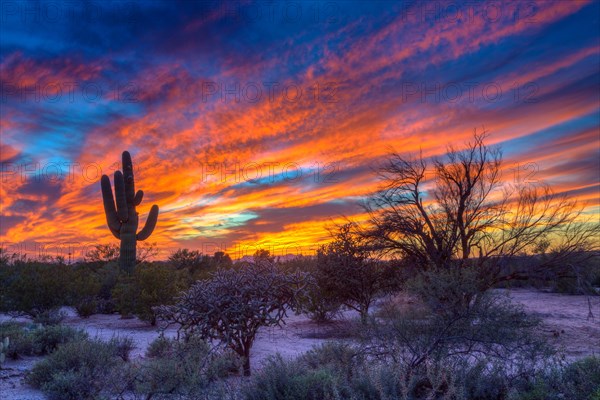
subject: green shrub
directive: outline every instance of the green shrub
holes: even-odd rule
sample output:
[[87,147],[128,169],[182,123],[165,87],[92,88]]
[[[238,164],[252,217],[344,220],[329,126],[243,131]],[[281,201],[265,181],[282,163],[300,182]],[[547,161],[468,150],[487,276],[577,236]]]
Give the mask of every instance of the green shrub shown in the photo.
[[30,334],[30,330],[35,327],[34,325],[14,322],[5,322],[0,324],[0,338],[8,337],[10,342],[6,349],[4,350],[6,357],[13,359],[18,359],[20,356],[33,354],[34,344],[32,335]]
[[117,262],[110,262],[105,264],[97,270],[98,278],[101,283],[98,297],[98,312],[107,314],[111,314],[116,311],[116,303],[112,297],[112,293],[119,279],[119,274],[120,270]]
[[406,365],[389,360],[366,359],[358,348],[346,344],[332,343],[315,348],[294,360],[287,361],[278,356],[271,358],[263,368],[244,389],[243,394],[246,400],[263,400],[340,399],[395,399],[409,400],[442,398],[453,399],[454,394],[460,391],[458,380],[459,371],[450,368],[443,364],[427,363],[417,370],[412,371]]
[[9,337],[3,337],[5,338],[0,337],[0,369],[2,368],[2,364],[5,363],[7,350],[10,343],[10,341]]
[[121,336],[113,336],[108,343],[114,349],[114,353],[118,356],[124,361],[126,362],[130,360],[130,354],[136,346],[134,341],[131,337],[127,336],[119,337]]
[[173,343],[172,339],[168,339],[162,335],[156,339],[149,344],[146,351],[146,357],[151,358],[155,358],[166,357],[171,350]]
[[563,366],[554,368],[541,374],[532,382],[522,385],[518,393],[515,394],[514,398],[520,400],[551,400],[568,399],[597,400],[600,393],[600,358],[596,357],[588,357]]
[[351,394],[350,388],[344,387],[344,382],[334,369],[322,366],[311,369],[306,368],[301,360],[293,361],[285,361],[279,355],[270,359],[261,371],[256,374],[249,385],[244,388],[244,399],[249,400],[277,400],[281,399],[292,400],[323,400],[349,398]]
[[307,285],[299,299],[300,307],[301,312],[309,316],[314,321],[318,323],[328,322],[333,320],[339,315],[342,304],[337,297],[332,295],[324,290],[318,283],[317,279],[313,275],[309,275],[310,278]]
[[238,371],[240,366],[239,362],[231,353],[215,351],[202,339],[193,336],[185,340],[177,340],[160,337],[150,344],[147,353],[148,359],[140,367],[140,372],[137,379],[136,392],[144,394],[148,398],[154,398],[169,395],[188,396],[195,398],[209,389],[211,384],[229,375],[232,370]]
[[55,325],[46,326],[11,322],[0,323],[0,337],[10,337],[10,343],[6,352],[7,357],[17,359],[22,356],[45,355],[54,351],[59,345],[73,341],[82,340],[88,336],[85,332],[67,326]]
[[116,306],[117,311],[121,314],[122,318],[132,318],[135,312],[137,306],[138,290],[137,286],[133,277],[127,274],[123,273],[119,277],[117,282],[111,294],[113,300]]
[[141,263],[136,266],[133,275],[121,274],[111,292],[111,298],[117,309],[123,317],[138,316],[141,320],[149,322],[154,326],[157,322],[154,307],[171,304],[173,303],[175,297],[183,287],[179,276],[180,272],[176,270],[168,264],[158,263]]
[[65,319],[66,315],[64,312],[58,309],[52,309],[40,313],[33,317],[33,322],[37,324],[48,325],[57,325],[61,323]]
[[72,278],[70,288],[70,292],[71,296],[70,303],[75,309],[80,317],[86,318],[96,313],[98,308],[98,300],[102,286],[102,274],[90,264],[80,264],[73,266]]
[[135,275],[136,296],[135,307],[135,315],[144,321],[150,322],[151,325],[156,325],[157,320],[157,316],[153,308],[162,305],[173,304],[175,297],[183,287],[179,279],[177,271],[169,265],[158,263],[144,263],[136,266]]
[[98,300],[94,297],[88,297],[80,299],[77,303],[73,304],[78,316],[82,318],[87,318],[95,314],[98,310]]
[[98,340],[81,340],[63,344],[45,359],[36,364],[26,379],[31,385],[44,391],[51,400],[79,400],[97,398],[109,384],[107,381],[114,369],[120,366],[123,362],[117,353],[115,346]]
[[349,344],[341,342],[329,342],[310,350],[301,356],[301,360],[308,368],[315,369],[325,366],[330,367],[347,376],[352,375],[352,369],[357,365],[361,364],[363,360],[361,352],[356,348]]
[[600,390],[600,357],[589,357],[570,364],[566,367],[561,376],[566,396],[572,398],[580,398],[592,400],[593,396]]
[[19,262],[4,267],[3,288],[1,298],[0,310],[28,316],[34,318],[39,318],[42,323],[46,317],[57,315],[55,313],[61,306],[68,304],[69,296],[68,290],[70,279],[70,266],[62,264],[55,264],[36,262]]
[[33,343],[33,354],[38,355],[43,355],[48,354],[56,350],[59,345],[74,341],[79,341],[87,338],[88,334],[81,330],[75,329],[71,327],[59,325],[53,325],[49,326],[46,326],[30,331]]
[[[243,390],[245,400],[356,399],[422,400],[429,399],[518,400],[548,400],[569,399],[594,400],[600,389],[600,361],[596,358],[585,359],[561,368],[539,369],[521,369],[518,363],[506,362],[492,362],[488,359],[474,363],[472,355],[441,360],[430,358],[414,366],[401,358],[385,357],[354,345],[331,343],[316,348],[293,360],[285,360],[278,356],[271,358],[262,370],[256,374]],[[520,355],[515,351],[514,355],[517,360]]]

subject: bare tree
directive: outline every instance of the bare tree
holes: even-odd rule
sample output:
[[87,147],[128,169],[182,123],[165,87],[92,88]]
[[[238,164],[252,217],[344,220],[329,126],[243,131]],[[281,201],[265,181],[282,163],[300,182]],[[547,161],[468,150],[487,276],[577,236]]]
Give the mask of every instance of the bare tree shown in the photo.
[[[470,266],[476,268],[482,276],[484,290],[500,282],[515,279],[527,279],[538,273],[551,269],[560,273],[568,273],[566,266],[583,263],[598,251],[599,224],[583,219],[582,212],[577,203],[553,192],[548,186],[541,184],[509,184],[501,179],[502,154],[499,148],[485,145],[486,133],[476,134],[464,150],[449,148],[445,157],[428,161],[421,155],[409,157],[394,152],[379,170],[382,186],[368,200],[364,206],[370,215],[370,227],[366,234],[371,243],[382,252],[399,256],[423,269],[435,267],[443,269]],[[530,257],[536,263],[525,268],[513,268],[518,257],[540,253],[540,249],[546,249],[544,257]]]
[[289,308],[295,309],[298,292],[304,289],[303,274],[286,274],[280,271],[271,263],[262,262],[255,264],[248,264],[238,269],[219,269],[210,279],[198,281],[186,292],[181,295],[175,305],[157,307],[159,318],[168,323],[178,324],[187,335],[197,335],[204,339],[220,341],[243,358],[243,367],[244,375],[250,375],[250,352],[259,328],[267,326],[280,326]]

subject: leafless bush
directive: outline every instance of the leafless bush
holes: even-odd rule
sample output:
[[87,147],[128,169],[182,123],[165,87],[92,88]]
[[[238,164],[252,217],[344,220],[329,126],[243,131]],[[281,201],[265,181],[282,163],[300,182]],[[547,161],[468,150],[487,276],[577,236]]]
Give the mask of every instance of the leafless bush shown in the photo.
[[240,269],[218,270],[210,279],[198,281],[186,292],[181,295],[175,305],[157,307],[159,318],[168,323],[177,323],[186,335],[196,335],[207,340],[218,340],[244,358],[244,375],[250,375],[250,352],[257,333],[261,327],[281,325],[289,309],[296,309],[298,296],[305,286],[305,276],[301,273],[285,274],[269,261],[243,265]]

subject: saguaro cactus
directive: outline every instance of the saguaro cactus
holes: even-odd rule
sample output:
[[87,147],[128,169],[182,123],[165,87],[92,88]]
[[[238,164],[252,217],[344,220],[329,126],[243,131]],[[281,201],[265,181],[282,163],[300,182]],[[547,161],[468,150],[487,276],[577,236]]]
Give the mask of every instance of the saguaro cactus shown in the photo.
[[133,167],[129,151],[124,151],[122,155],[122,164],[123,172],[117,170],[114,174],[114,183],[116,202],[115,206],[110,180],[106,174],[101,177],[101,186],[105,213],[108,227],[114,236],[121,241],[119,263],[121,270],[131,273],[134,269],[136,258],[136,244],[138,240],[142,241],[148,238],[154,230],[157,221],[159,209],[157,205],[152,206],[144,227],[139,233],[137,231],[139,220],[136,208],[142,201],[143,191],[139,190],[135,193]]

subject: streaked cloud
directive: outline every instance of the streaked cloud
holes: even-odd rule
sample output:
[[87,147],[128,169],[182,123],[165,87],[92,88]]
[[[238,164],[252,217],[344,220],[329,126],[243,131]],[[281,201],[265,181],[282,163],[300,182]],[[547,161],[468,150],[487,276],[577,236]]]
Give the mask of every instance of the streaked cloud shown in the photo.
[[357,203],[378,186],[372,168],[392,149],[401,152],[422,151],[427,157],[442,154],[448,144],[459,145],[470,138],[474,129],[490,131],[492,143],[503,146],[507,181],[513,179],[513,169],[529,164],[538,179],[581,201],[590,213],[598,213],[600,81],[598,35],[599,3],[588,1],[531,1],[503,3],[429,2],[411,5],[400,2],[297,2],[295,12],[279,3],[253,2],[148,2],[100,2],[95,14],[69,2],[56,3],[64,13],[55,20],[28,14],[19,7],[3,12],[0,42],[1,129],[0,241],[12,245],[29,242],[45,245],[64,243],[92,244],[111,241],[100,204],[99,175],[115,172],[123,149],[132,152],[136,169],[136,184],[146,192],[140,211],[143,220],[153,202],[162,207],[158,225],[152,239],[164,249],[183,247],[203,249],[225,247],[232,252],[271,246],[273,250],[309,252],[327,238],[326,226],[345,217],[366,218]]

